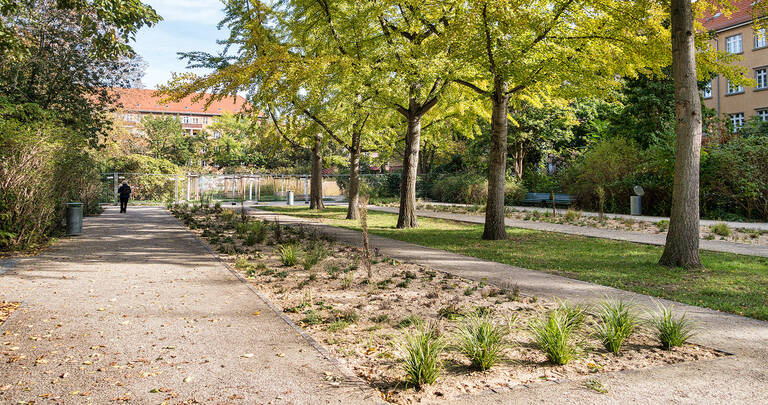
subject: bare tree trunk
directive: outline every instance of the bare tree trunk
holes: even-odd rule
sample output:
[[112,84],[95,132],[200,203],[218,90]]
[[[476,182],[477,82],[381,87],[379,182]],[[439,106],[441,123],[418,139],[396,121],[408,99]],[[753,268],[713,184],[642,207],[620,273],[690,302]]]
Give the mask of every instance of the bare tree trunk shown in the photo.
[[403,164],[403,169],[401,181],[400,204],[397,228],[409,228],[418,226],[416,212],[416,186],[420,140],[421,120],[421,115],[413,113],[412,110],[407,118],[408,122],[405,144],[405,148]]
[[360,143],[361,134],[355,130],[352,135],[352,144],[350,150],[350,178],[348,192],[349,205],[346,219],[358,219],[359,217],[358,207],[360,186],[360,180],[359,171],[361,150]]
[[522,179],[524,170],[525,150],[524,144],[521,140],[513,144],[512,149],[513,149],[514,169],[515,173],[518,179]]
[[322,160],[321,151],[321,134],[315,135],[314,144],[312,150],[312,159],[310,193],[310,209],[320,210],[324,209],[323,198]]
[[500,81],[496,83],[494,93],[492,97],[493,106],[492,113],[491,144],[489,154],[488,194],[484,232],[482,238],[486,240],[507,240],[504,211],[507,147],[507,113],[509,98],[507,94],[507,84]]
[[693,268],[701,267],[699,255],[699,183],[702,122],[700,98],[697,86],[693,17],[690,0],[671,0],[671,16],[673,63],[673,74],[675,91],[676,143],[676,158],[670,223],[664,251],[658,264],[666,266]]

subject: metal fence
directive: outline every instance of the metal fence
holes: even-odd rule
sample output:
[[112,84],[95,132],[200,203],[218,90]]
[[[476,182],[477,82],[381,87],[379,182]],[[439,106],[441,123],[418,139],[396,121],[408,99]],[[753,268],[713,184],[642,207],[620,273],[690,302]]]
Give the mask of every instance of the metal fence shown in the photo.
[[[174,174],[126,173],[103,173],[102,178],[102,203],[118,203],[118,187],[125,182],[132,188],[131,197],[133,201],[152,203],[161,203],[185,201],[199,201],[203,199],[215,201],[278,201],[285,200],[289,191],[293,192],[296,200],[309,201],[310,175],[250,174],[204,174],[196,173]],[[342,200],[346,198],[344,187],[346,175],[323,176],[323,196],[327,199]]]

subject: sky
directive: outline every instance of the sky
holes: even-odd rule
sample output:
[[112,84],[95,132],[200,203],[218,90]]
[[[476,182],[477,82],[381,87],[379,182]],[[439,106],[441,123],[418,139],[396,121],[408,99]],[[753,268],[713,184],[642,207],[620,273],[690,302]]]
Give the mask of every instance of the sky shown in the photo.
[[150,28],[145,27],[137,33],[134,50],[145,59],[148,66],[142,82],[145,88],[156,89],[158,84],[166,83],[171,77],[171,72],[180,73],[186,71],[186,62],[178,59],[177,52],[195,51],[216,52],[221,49],[216,43],[216,39],[225,39],[228,33],[216,29],[217,23],[223,18],[222,5],[219,0],[143,0],[143,2],[152,6],[164,20],[155,26]]

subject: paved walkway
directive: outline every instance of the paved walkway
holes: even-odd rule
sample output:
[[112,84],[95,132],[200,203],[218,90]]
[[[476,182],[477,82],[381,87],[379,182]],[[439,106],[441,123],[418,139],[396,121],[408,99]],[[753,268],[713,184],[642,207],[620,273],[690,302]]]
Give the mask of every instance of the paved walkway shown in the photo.
[[[732,229],[741,228],[763,230],[768,230],[768,223],[764,222],[745,222],[725,221],[701,219],[699,223],[703,226],[709,226],[721,223],[725,223]],[[663,220],[669,220],[669,217],[653,216],[637,216],[625,214],[619,214],[607,213],[603,215],[608,218],[623,219],[631,219],[637,221],[656,223]],[[537,211],[542,213],[547,212],[552,212],[551,208],[528,206],[507,206],[517,211],[523,211],[532,212]],[[437,202],[425,202],[425,204],[434,205],[450,206],[469,207],[472,205],[466,204],[447,203]],[[580,211],[583,216],[598,217],[599,213],[586,211]],[[557,208],[558,214],[563,215],[568,211],[567,209]]]
[[[712,310],[673,302],[540,272],[464,256],[378,236],[372,235],[370,239],[373,247],[377,247],[384,256],[419,264],[460,276],[476,280],[486,279],[489,283],[518,285],[523,294],[542,297],[554,297],[584,303],[595,303],[606,297],[623,297],[649,310],[654,310],[659,302],[675,306],[677,311],[684,311],[700,326],[694,342],[733,354],[719,359],[628,371],[601,374],[597,376],[609,389],[608,395],[600,395],[584,389],[581,381],[572,381],[559,384],[545,383],[458,401],[468,403],[529,403],[533,402],[578,403],[631,403],[654,404],[669,402],[698,404],[705,403],[768,403],[768,323]],[[271,221],[277,219],[284,224],[301,223],[310,224],[346,243],[360,244],[361,236],[359,232],[274,213],[252,209],[252,215]]]
[[[84,236],[65,239],[37,257],[18,259],[15,266],[0,276],[0,298],[24,303],[0,329],[0,403],[41,403],[51,399],[56,403],[111,403],[123,400],[133,403],[200,403],[372,403],[378,398],[376,393],[358,380],[343,377],[343,371],[323,355],[201,245],[199,241],[162,208],[132,208],[124,216],[111,206],[102,216],[85,219]],[[328,381],[337,376],[340,382]]]
[[[540,221],[529,221],[506,218],[505,222],[507,226],[528,229],[608,239],[663,246],[666,240],[666,233],[653,234],[619,230],[603,229],[564,224],[557,224]],[[714,240],[700,240],[700,248],[706,250],[755,256],[768,257],[768,245],[755,245]],[[417,215],[419,216],[452,220],[476,224],[483,224],[485,220],[484,215],[463,214],[424,210],[417,210]],[[398,208],[392,207],[371,206],[369,209],[383,212],[398,213]]]

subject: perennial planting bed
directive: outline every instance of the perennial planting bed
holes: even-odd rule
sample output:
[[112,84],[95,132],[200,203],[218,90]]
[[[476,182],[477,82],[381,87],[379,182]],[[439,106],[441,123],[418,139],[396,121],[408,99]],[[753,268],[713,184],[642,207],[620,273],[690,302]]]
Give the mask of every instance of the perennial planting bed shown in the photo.
[[[305,226],[290,227],[255,221],[235,211],[177,206],[171,211],[234,268],[242,273],[257,288],[358,376],[380,391],[385,400],[398,403],[410,403],[425,399],[451,398],[549,380],[577,379],[583,381],[585,389],[603,390],[598,378],[601,372],[643,368],[718,357],[724,354],[708,348],[690,344],[664,350],[651,327],[641,323],[627,339],[618,354],[609,352],[594,332],[601,322],[597,308],[584,308],[566,303],[521,296],[514,285],[497,286],[460,278],[418,265],[398,262],[371,252],[371,276],[369,280],[364,251],[359,247],[340,244]],[[405,337],[420,335],[443,343],[445,347],[438,355],[436,382],[416,388],[408,379],[403,363]],[[502,336],[497,361],[488,370],[480,371],[460,349],[459,328],[470,320],[485,322]],[[534,338],[531,325],[543,325],[557,314],[567,313],[579,319],[566,343],[576,357],[565,365],[555,365]]]

